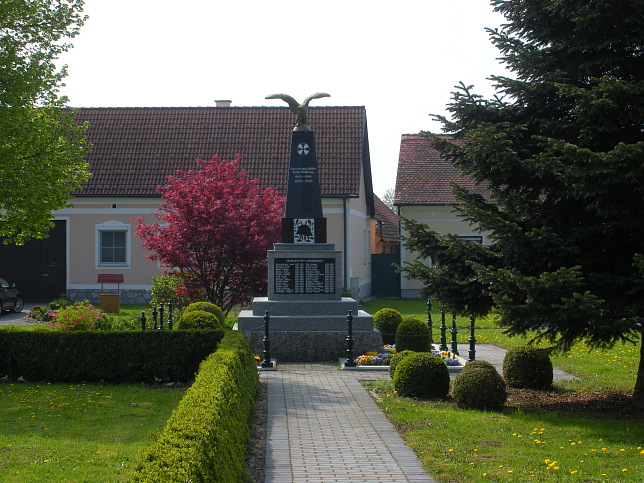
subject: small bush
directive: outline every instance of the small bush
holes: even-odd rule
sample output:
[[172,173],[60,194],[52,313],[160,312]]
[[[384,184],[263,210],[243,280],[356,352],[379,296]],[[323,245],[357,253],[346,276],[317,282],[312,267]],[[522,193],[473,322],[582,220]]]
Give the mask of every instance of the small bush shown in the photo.
[[48,308],[37,305],[34,305],[30,311],[29,313],[29,317],[33,319],[38,321],[42,320],[43,316],[48,312]]
[[394,389],[402,396],[422,398],[430,399],[435,398],[444,398],[449,393],[450,380],[447,367],[441,358],[425,351],[407,355],[397,364],[394,375],[393,381]]
[[208,312],[216,316],[220,323],[223,328],[225,325],[225,317],[220,307],[215,304],[208,302],[196,302],[187,306],[184,310],[183,314],[185,314],[197,310]]
[[222,330],[222,326],[218,318],[212,313],[201,310],[193,310],[189,312],[184,312],[177,324],[177,329],[181,330],[198,329]]
[[415,352],[408,350],[407,350],[400,352],[396,352],[396,353],[392,358],[390,361],[389,366],[389,374],[392,379],[393,379],[394,375],[397,365],[402,359],[410,354],[414,353]]
[[504,404],[507,398],[506,386],[501,376],[490,363],[479,364],[468,363],[456,377],[453,383],[451,393],[452,397],[459,407],[470,409],[498,409]]
[[471,361],[467,362],[463,368],[460,373],[467,372],[471,370],[478,369],[484,369],[496,371],[496,368],[490,363],[486,361],[478,360],[474,360],[476,361]]
[[426,322],[417,318],[412,317],[403,320],[398,327],[396,334],[396,351],[410,350],[416,352],[427,352],[431,351],[431,340],[430,329]]
[[61,294],[58,298],[54,300],[49,303],[49,308],[52,310],[57,310],[63,307],[65,307],[73,304],[73,301],[69,295],[65,294]]
[[180,274],[177,272],[169,271],[158,277],[152,277],[152,287],[148,290],[151,295],[150,305],[156,307],[161,304],[165,304],[168,300],[172,300],[176,308],[185,307],[188,302],[181,294],[180,288],[182,281]]
[[518,388],[543,389],[550,387],[553,381],[553,365],[546,350],[536,348],[529,346],[521,346],[508,350],[503,362],[503,376],[508,386]]
[[94,308],[88,301],[76,303],[72,305],[62,307],[58,310],[54,319],[50,324],[51,328],[72,331],[91,331],[96,330],[99,322],[102,318],[102,312],[98,309]]
[[383,344],[394,344],[396,339],[396,332],[399,325],[402,321],[402,315],[397,310],[389,308],[383,308],[376,312],[373,317],[374,327],[381,332]]

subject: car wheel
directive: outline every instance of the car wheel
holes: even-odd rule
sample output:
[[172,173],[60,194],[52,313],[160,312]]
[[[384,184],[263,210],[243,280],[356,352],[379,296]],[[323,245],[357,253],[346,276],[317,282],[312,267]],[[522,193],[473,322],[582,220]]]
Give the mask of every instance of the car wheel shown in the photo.
[[13,312],[18,313],[22,311],[24,307],[24,303],[22,299],[21,298],[17,298],[16,301],[16,303],[13,309]]

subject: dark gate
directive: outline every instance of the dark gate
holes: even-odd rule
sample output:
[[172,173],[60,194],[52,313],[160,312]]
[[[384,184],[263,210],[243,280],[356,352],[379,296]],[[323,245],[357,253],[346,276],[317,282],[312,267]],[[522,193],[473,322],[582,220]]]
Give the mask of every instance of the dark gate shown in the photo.
[[40,303],[49,302],[66,292],[66,222],[62,220],[56,220],[48,238],[40,240],[31,240],[20,246],[0,244],[0,276],[15,284],[20,291],[25,302],[36,302]]
[[371,256],[372,268],[372,294],[375,295],[390,297],[400,297],[400,276],[392,264],[400,264],[400,254],[374,254]]

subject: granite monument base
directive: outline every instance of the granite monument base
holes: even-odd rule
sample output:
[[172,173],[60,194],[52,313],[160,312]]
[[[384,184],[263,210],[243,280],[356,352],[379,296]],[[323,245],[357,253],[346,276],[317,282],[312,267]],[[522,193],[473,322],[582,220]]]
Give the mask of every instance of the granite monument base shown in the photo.
[[[346,357],[346,331],[313,331],[309,332],[295,331],[271,331],[270,335],[271,347],[271,358],[281,362],[336,362],[342,357]],[[382,350],[382,342],[380,332],[376,330],[370,331],[358,331],[353,333],[354,341],[354,351],[358,353],[365,352],[377,352]],[[256,331],[245,331],[248,342],[255,354],[263,355],[264,345],[263,341],[264,333]]]
[[265,333],[264,315],[269,312],[269,332],[271,357],[283,362],[322,362],[337,361],[338,357],[346,357],[346,338],[348,334],[348,311],[352,314],[352,331],[355,353],[382,351],[382,340],[380,332],[374,329],[372,316],[358,308],[358,302],[353,299],[346,297],[334,301],[318,300],[272,300],[267,297],[258,297],[253,300],[252,310],[245,310],[239,314],[237,328],[245,332],[252,350],[258,355],[262,355],[264,349],[263,340]]

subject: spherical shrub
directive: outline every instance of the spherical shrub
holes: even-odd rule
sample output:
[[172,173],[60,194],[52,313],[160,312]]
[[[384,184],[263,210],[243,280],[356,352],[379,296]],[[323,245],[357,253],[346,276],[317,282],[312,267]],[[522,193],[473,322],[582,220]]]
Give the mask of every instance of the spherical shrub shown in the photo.
[[215,304],[208,302],[196,302],[189,305],[185,308],[183,313],[185,313],[197,310],[208,312],[216,316],[220,323],[223,328],[225,325],[225,317],[220,307]]
[[393,382],[394,389],[403,396],[431,399],[432,398],[443,398],[449,393],[450,379],[447,367],[441,358],[428,352],[416,352],[403,357],[397,365],[394,373]]
[[383,308],[376,312],[373,317],[374,327],[381,332],[383,344],[394,344],[395,342],[397,329],[402,320],[402,315],[397,310],[389,308]]
[[202,329],[221,330],[222,326],[218,318],[212,313],[201,310],[193,310],[188,312],[184,312],[177,324],[177,329],[183,330],[190,329]]
[[406,350],[401,352],[396,352],[396,353],[392,358],[390,361],[389,366],[389,374],[392,379],[394,375],[397,365],[402,359],[408,355],[413,353],[413,351]]
[[460,373],[467,372],[471,370],[478,369],[485,369],[489,370],[496,371],[496,368],[490,363],[486,361],[478,360],[473,361],[466,362],[466,364],[462,369]]
[[521,346],[508,350],[503,362],[503,376],[508,386],[518,388],[543,389],[550,387],[553,381],[553,365],[546,350],[536,348],[529,346]]
[[459,407],[470,409],[498,409],[504,404],[507,398],[506,386],[501,376],[491,364],[487,365],[481,365],[479,364],[471,366],[469,370],[464,370],[473,363],[468,363],[454,380],[451,391],[452,397]]
[[398,327],[396,334],[396,351],[410,350],[417,352],[427,352],[431,351],[431,340],[430,329],[426,322],[418,318],[411,317],[403,320]]

